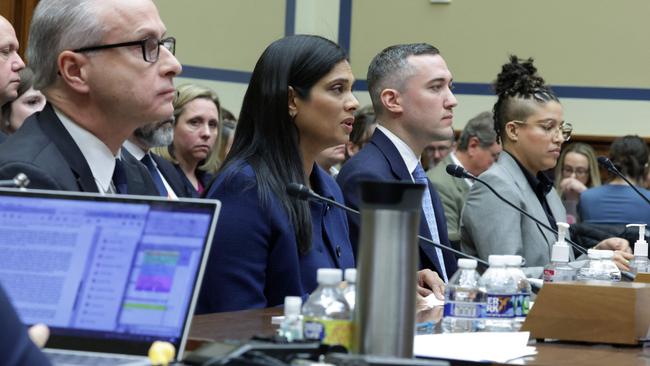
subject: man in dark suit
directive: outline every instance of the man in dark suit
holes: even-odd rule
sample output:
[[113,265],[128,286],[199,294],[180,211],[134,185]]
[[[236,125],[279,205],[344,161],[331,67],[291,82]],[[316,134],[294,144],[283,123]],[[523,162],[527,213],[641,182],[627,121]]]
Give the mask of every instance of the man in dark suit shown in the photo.
[[163,121],[151,123],[137,129],[133,133],[124,143],[122,153],[128,152],[136,159],[146,166],[161,196],[173,199],[180,197],[192,197],[192,193],[183,182],[182,178],[173,164],[160,156],[151,152],[152,147],[166,147],[172,143],[174,135],[173,116]]
[[157,8],[151,0],[84,2],[43,0],[36,7],[31,25],[28,53],[30,66],[35,70],[35,87],[44,93],[48,101],[43,111],[28,118],[22,128],[0,145],[0,179],[13,177],[18,173],[25,173],[31,181],[29,188],[112,193],[145,194],[158,194],[155,186],[144,167],[135,160],[128,158],[119,159],[121,145],[135,129],[152,121],[160,121],[172,115],[175,92],[172,80],[182,69],[174,56],[175,42],[174,38],[165,38],[166,29],[159,16]]
[[[18,53],[18,48],[19,44],[13,27],[4,17],[0,16],[0,50],[7,50],[7,56],[0,56],[0,106],[13,101],[17,96],[17,92],[20,81],[19,71],[26,66]],[[6,135],[0,131],[0,143],[6,139]]]
[[[346,203],[355,208],[359,206],[359,182],[363,180],[396,180],[426,183],[429,188],[423,197],[423,208],[419,234],[442,244],[449,245],[443,208],[437,193],[426,177],[419,161],[423,150],[431,141],[450,139],[453,110],[457,102],[451,90],[451,74],[437,49],[426,44],[393,45],[379,53],[371,62],[368,72],[368,87],[378,124],[371,140],[364,148],[344,165],[337,178],[345,197]],[[425,283],[440,296],[441,279],[445,281],[456,271],[456,259],[451,253],[447,253],[423,241],[419,241],[421,267],[426,270],[419,272],[420,295],[427,293],[422,287]],[[354,245],[358,242],[359,228],[359,217],[349,215],[351,241]],[[429,279],[423,282],[423,276]]]

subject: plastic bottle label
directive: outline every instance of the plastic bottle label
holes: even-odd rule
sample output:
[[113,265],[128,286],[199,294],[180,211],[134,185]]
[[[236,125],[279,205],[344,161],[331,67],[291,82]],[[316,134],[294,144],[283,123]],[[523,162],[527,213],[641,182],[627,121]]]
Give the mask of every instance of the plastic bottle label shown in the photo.
[[492,294],[488,293],[487,296],[486,312],[486,317],[491,318],[514,318],[515,314],[515,308],[514,306],[516,301],[515,299],[516,295],[508,294]]
[[341,345],[350,350],[352,332],[352,323],[350,320],[330,319],[322,319],[310,317],[305,317],[304,330],[304,339],[318,340],[327,345]]
[[480,318],[484,316],[484,308],[481,304],[477,303],[457,302],[446,302],[444,305],[444,317],[469,318]]
[[513,297],[515,304],[514,302],[515,315],[517,317],[524,317],[528,315],[530,303],[530,294],[521,293]]

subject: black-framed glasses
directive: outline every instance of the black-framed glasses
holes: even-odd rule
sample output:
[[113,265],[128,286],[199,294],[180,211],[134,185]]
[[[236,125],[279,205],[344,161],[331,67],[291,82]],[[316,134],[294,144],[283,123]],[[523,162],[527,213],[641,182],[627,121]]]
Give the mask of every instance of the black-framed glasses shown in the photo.
[[158,61],[160,53],[160,45],[167,49],[170,53],[175,54],[175,49],[176,39],[173,37],[168,37],[160,40],[153,38],[148,38],[144,40],[111,44],[94,46],[84,47],[73,50],[73,52],[88,52],[114,48],[134,46],[140,46],[142,51],[143,58],[146,62],[153,63]]
[[[572,133],[573,127],[570,123],[563,123],[555,126],[555,123],[545,122],[537,122],[536,125],[542,128],[545,133],[550,136],[554,136],[555,134],[560,133],[562,137],[565,142],[569,141]],[[525,121],[513,120],[511,122],[522,125],[529,125]]]

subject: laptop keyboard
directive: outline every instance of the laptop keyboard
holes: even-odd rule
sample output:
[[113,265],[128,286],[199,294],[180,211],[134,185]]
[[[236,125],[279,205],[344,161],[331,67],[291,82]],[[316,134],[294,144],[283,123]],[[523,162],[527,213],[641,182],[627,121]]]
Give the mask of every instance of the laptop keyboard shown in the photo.
[[46,352],[46,353],[51,362],[56,366],[81,365],[87,366],[92,365],[96,366],[121,365],[133,364],[139,360],[132,358],[109,356],[72,354],[53,352]]

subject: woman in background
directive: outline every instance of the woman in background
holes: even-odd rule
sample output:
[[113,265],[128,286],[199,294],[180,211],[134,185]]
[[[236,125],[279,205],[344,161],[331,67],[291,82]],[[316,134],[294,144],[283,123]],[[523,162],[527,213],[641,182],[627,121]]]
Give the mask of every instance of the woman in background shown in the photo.
[[360,151],[363,147],[371,138],[377,125],[377,123],[373,107],[368,105],[355,112],[355,121],[349,140],[345,145],[345,162]]
[[[579,212],[583,222],[595,224],[618,225],[634,223],[650,225],[650,210],[646,202],[621,178],[616,177],[607,184],[599,187],[589,189],[582,193],[579,206]],[[650,191],[642,187],[648,169],[649,151],[647,144],[638,136],[629,135],[615,139],[610,147],[609,158],[618,170],[647,197],[650,198]]]
[[44,108],[46,101],[44,96],[40,91],[33,89],[33,83],[34,75],[32,70],[27,67],[19,71],[20,81],[17,92],[18,96],[15,100],[2,106],[2,122],[0,125],[0,130],[8,135],[13,134],[23,123],[30,115],[40,111]]
[[214,155],[216,161],[214,163],[210,162],[207,164],[215,169],[211,172],[215,174],[220,165],[224,160],[232,145],[236,128],[237,120],[231,112],[224,108],[221,108],[221,119],[220,130],[216,149],[218,154]]
[[215,143],[219,133],[220,119],[220,104],[217,94],[211,89],[191,84],[186,84],[177,88],[177,96],[174,102],[174,136],[173,143],[166,148],[156,148],[155,152],[172,162],[183,178],[185,184],[194,197],[200,197],[205,188],[212,178],[210,171],[217,169],[209,165],[215,161],[211,156],[216,154]]
[[554,186],[561,198],[567,213],[567,222],[572,225],[578,221],[577,207],[581,193],[589,188],[600,186],[601,180],[595,152],[590,145],[583,143],[572,143],[563,150],[559,158],[558,163],[555,169],[555,182]]
[[255,67],[243,102],[233,145],[206,196],[221,200],[224,213],[219,219],[197,306],[197,313],[204,313],[268,307],[282,304],[286,295],[306,296],[317,287],[316,272],[318,268],[354,268],[354,257],[348,235],[348,226],[345,213],[320,202],[298,200],[287,193],[287,186],[292,183],[303,184],[323,196],[343,202],[341,191],[335,181],[315,163],[315,156],[325,148],[344,143],[348,140],[358,102],[352,93],[353,75],[345,53],[337,44],[318,36],[295,35],[273,42],[262,54]]

